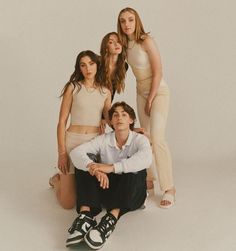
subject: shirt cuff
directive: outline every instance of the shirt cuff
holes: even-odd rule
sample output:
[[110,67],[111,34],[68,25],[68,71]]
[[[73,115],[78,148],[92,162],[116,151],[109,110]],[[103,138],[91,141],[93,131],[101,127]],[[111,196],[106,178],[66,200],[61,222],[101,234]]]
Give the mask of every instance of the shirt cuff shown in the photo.
[[94,163],[93,162],[92,160],[88,160],[84,162],[84,165],[87,171],[88,171],[88,167],[87,167],[90,163]]
[[122,173],[123,171],[122,163],[118,162],[113,164],[114,166],[114,173]]

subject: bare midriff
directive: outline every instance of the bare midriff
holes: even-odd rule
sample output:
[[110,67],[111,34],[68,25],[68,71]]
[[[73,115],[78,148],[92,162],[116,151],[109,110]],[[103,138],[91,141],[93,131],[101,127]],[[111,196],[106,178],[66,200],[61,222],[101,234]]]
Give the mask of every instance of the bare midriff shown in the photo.
[[96,126],[92,126],[80,125],[70,125],[68,129],[67,130],[68,132],[72,132],[80,134],[86,134],[95,133],[99,133],[100,128]]

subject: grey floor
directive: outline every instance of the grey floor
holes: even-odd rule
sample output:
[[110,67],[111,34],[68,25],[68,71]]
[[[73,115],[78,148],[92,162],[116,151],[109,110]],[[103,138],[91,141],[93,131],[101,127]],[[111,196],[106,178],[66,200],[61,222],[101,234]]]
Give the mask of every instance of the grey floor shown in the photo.
[[[200,164],[182,164],[175,167],[175,177],[177,189],[177,201],[175,207],[168,210],[158,208],[159,195],[149,196],[145,210],[140,210],[126,215],[120,219],[114,232],[101,250],[118,251],[170,251],[174,250],[179,251],[232,251],[236,250],[236,203],[235,199],[236,185],[236,171],[235,166],[220,164],[216,165]],[[65,246],[65,241],[67,234],[67,230],[76,215],[75,210],[64,211],[57,203],[53,191],[47,185],[49,172],[44,169],[24,167],[16,166],[2,169],[0,185],[0,213],[1,217],[0,240],[0,250],[7,251],[29,251],[33,250],[48,251],[68,250]],[[83,244],[71,250],[91,250]]]

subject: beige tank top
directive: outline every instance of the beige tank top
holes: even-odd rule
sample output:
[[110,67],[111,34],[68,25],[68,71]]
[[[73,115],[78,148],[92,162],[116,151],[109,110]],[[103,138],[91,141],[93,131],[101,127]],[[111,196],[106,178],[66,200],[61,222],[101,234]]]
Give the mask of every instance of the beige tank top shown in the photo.
[[[128,64],[130,65],[137,81],[137,82],[141,82],[150,79],[151,82],[152,76],[152,71],[150,61],[147,52],[142,48],[141,44],[136,42],[136,41],[133,40],[128,42],[127,57]],[[162,79],[160,83],[161,86],[166,84],[163,79]]]
[[82,84],[81,83],[81,88],[78,92],[78,88],[77,86],[73,92],[73,98],[71,110],[71,125],[76,125],[99,126],[100,124],[101,119],[105,101],[108,95],[109,91],[108,89],[104,88],[101,90],[98,88],[87,88]]
[[145,50],[141,47],[141,44],[137,43],[137,42],[133,40],[128,42],[127,57],[128,62],[132,68],[133,67],[140,69],[147,69],[151,67],[150,65],[150,61],[149,60],[148,55]]

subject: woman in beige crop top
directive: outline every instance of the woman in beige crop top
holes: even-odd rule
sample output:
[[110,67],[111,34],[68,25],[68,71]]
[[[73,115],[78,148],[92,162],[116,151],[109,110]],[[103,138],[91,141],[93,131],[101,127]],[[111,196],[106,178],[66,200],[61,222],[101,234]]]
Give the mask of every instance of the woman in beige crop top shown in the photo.
[[[121,10],[118,17],[118,33],[121,41],[126,50],[128,63],[131,67],[136,78],[137,98],[137,107],[140,124],[150,133],[155,160],[160,186],[163,192],[163,196],[159,207],[166,208],[171,207],[175,201],[175,189],[173,179],[171,157],[169,149],[165,139],[165,131],[167,119],[169,103],[169,89],[162,77],[162,67],[159,53],[153,39],[145,32],[140,18],[137,12],[131,8],[126,8]],[[149,188],[153,187],[153,176],[149,173],[147,181]]]
[[[57,128],[58,150],[58,173],[49,180],[50,185],[54,188],[57,198],[62,207],[66,209],[69,209],[74,207],[76,200],[76,192],[74,172],[74,167],[68,155],[71,150],[77,146],[92,139],[100,133],[100,126],[102,114],[108,123],[108,111],[111,105],[111,94],[109,90],[101,84],[100,80],[99,69],[100,64],[99,57],[91,51],[87,50],[88,51],[83,51],[78,55],[76,60],[75,69],[68,82],[63,89],[61,94],[62,100]],[[70,124],[68,130],[66,127],[69,116],[70,116]]]

